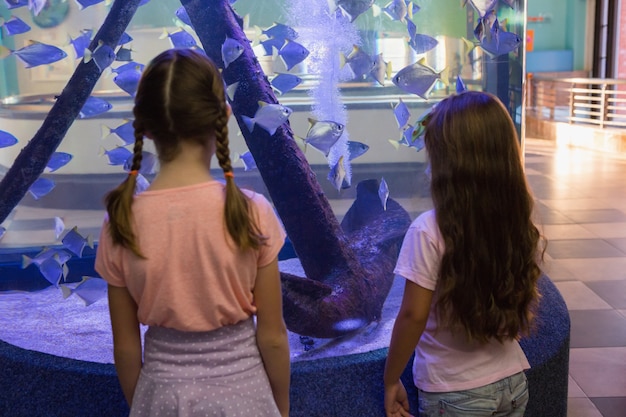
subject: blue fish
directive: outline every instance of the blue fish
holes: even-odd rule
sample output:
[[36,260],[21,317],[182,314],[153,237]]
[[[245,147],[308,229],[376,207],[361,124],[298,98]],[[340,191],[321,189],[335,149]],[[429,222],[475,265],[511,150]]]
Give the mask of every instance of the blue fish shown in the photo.
[[105,125],[101,126],[102,135],[102,139],[104,139],[111,134],[115,134],[123,141],[125,145],[129,145],[134,143],[135,139],[134,132],[133,122],[134,121],[130,120],[114,128],[111,128]]
[[241,159],[244,165],[244,170],[247,171],[257,168],[256,162],[255,161],[250,151],[245,152],[245,153],[240,155],[240,159]]
[[371,56],[359,48],[358,46],[354,45],[353,49],[348,56],[340,55],[340,66],[342,67],[347,64],[353,72],[355,79],[360,80],[369,74],[374,68],[375,62]]
[[126,32],[124,32],[121,37],[118,43],[118,45],[123,45],[129,43],[133,41],[133,38]]
[[513,51],[519,47],[521,43],[520,37],[516,34],[512,32],[507,32],[500,29],[496,26],[496,30],[494,36],[482,36],[482,39],[479,44],[482,49],[488,54],[493,57],[506,54]]
[[335,188],[339,191],[343,188],[348,188],[344,186],[346,172],[343,161],[345,160],[343,155],[339,157],[337,162],[331,169],[328,174],[327,179],[332,183]]
[[308,57],[309,51],[302,45],[294,41],[287,40],[284,46],[280,50],[278,54],[283,59],[288,71]]
[[14,136],[8,132],[0,130],[0,148],[3,148],[12,146],[18,143],[18,139]]
[[391,62],[386,62],[384,61],[382,53],[380,53],[373,57],[374,64],[369,74],[382,86],[384,86],[385,80],[387,78],[391,78],[392,66]]
[[49,259],[53,259],[57,261],[61,265],[66,263],[72,256],[72,254],[64,249],[60,248],[54,248],[46,247],[40,252],[32,258],[26,255],[22,255],[22,269],[27,268],[29,265],[34,264],[38,266],[42,265],[45,261]]
[[53,172],[64,166],[70,162],[73,156],[71,154],[63,152],[54,152],[50,158],[46,166],[49,170],[49,172]]
[[260,42],[260,43],[263,47],[265,51],[265,56],[268,56],[273,54],[274,47],[277,50],[279,50],[283,47],[286,41],[285,39],[279,38],[272,38],[265,40]]
[[4,2],[8,9],[12,9],[29,6],[28,5],[29,0],[4,0]]
[[333,121],[320,121],[310,118],[308,120],[310,124],[306,137],[304,139],[305,143],[310,145],[322,152],[325,156],[329,155],[331,149],[342,135],[344,131],[344,125]]
[[32,40],[29,45],[14,51],[0,45],[0,59],[12,54],[16,55],[25,65],[25,68],[30,68],[42,65],[52,64],[66,57],[67,55],[63,50],[55,46],[41,43]]
[[95,97],[91,96],[88,97],[79,114],[78,118],[82,119],[94,117],[99,115],[108,111],[112,108],[111,104],[105,100]]
[[46,195],[55,187],[55,183],[51,180],[46,178],[38,178],[31,186],[28,191],[32,196],[36,200],[38,200],[42,197]]
[[408,108],[406,104],[399,97],[399,102],[394,108],[394,115],[398,124],[399,130],[406,126],[410,118],[410,113]]
[[176,11],[175,13],[176,17],[182,21],[185,24],[191,27],[193,27],[191,20],[184,6],[180,6]]
[[84,57],[84,52],[88,49],[91,39],[93,31],[91,30],[83,30],[80,35],[75,38],[70,38],[70,43],[72,44],[76,54],[77,59]]
[[107,291],[108,285],[106,281],[101,278],[97,277],[84,276],[81,282],[73,288],[66,285],[60,285],[63,296],[65,299],[74,294],[84,301],[86,307],[107,296]]
[[348,141],[347,143],[349,155],[349,161],[351,161],[356,158],[364,154],[369,150],[369,146],[366,144],[360,142],[352,141]]
[[257,124],[267,131],[270,135],[274,135],[278,127],[285,123],[293,111],[289,108],[279,104],[272,104],[260,101],[258,101],[259,106],[253,118],[243,115],[241,117],[244,123],[250,132],[252,132],[256,124]]
[[400,70],[393,78],[392,81],[397,87],[406,92],[415,94],[426,100],[429,93],[437,80],[441,80],[446,85],[448,85],[448,68],[438,72],[426,65],[426,61],[423,57],[421,60]]
[[378,195],[384,210],[386,211],[387,207],[387,202],[389,195],[389,189],[384,177],[382,177],[380,182],[378,191]]
[[150,185],[149,181],[141,174],[137,174],[136,181],[135,194],[139,194],[146,190]]
[[[140,169],[138,170],[140,174],[146,175],[150,175],[154,174],[157,170],[158,164],[158,157],[154,153],[147,151],[142,151],[142,157]],[[131,170],[132,163],[135,155],[131,154],[124,163],[123,169],[127,172]]]
[[413,18],[413,14],[414,8],[409,6],[405,0],[392,0],[382,9],[385,14],[395,21],[400,21],[404,23]]
[[31,30],[31,27],[21,19],[15,16],[11,16],[11,18],[3,23],[7,36],[13,36],[19,34],[25,33]]
[[58,286],[61,278],[67,276],[68,269],[66,264],[62,264],[57,260],[53,258],[46,259],[39,267],[39,270],[46,280],[50,282],[53,285]]
[[79,8],[79,10],[82,10],[88,7],[92,6],[96,4],[102,3],[105,0],[75,0]]
[[163,29],[163,34],[158,38],[163,39],[167,36],[170,41],[173,48],[179,48],[184,49],[197,47],[197,44],[193,36],[184,30],[182,29],[169,33],[167,29]]
[[467,90],[467,88],[460,75],[457,75],[456,82],[456,92],[457,94]]
[[120,146],[109,150],[103,149],[101,153],[107,156],[109,160],[109,165],[124,165],[129,158],[133,156],[133,153],[128,149],[124,147]]
[[88,246],[93,249],[93,241],[91,235],[89,235],[85,238],[78,232],[78,228],[76,225],[75,227],[66,233],[66,235],[62,239],[62,245],[66,248],[71,252],[75,254],[79,257],[81,257],[85,247]]
[[437,39],[425,34],[421,34],[417,33],[417,28],[415,24],[410,19],[407,23],[407,29],[409,36],[408,44],[417,54],[421,54],[429,51],[434,48],[438,45]]
[[116,53],[115,60],[116,61],[124,62],[128,62],[132,61],[132,55],[131,55],[133,50],[130,48],[120,47]]
[[93,60],[101,72],[112,64],[116,57],[115,51],[109,46],[104,44],[103,41],[99,41],[97,47],[92,51],[89,49],[84,50],[84,62],[87,63]]
[[225,41],[222,45],[221,49],[222,59],[224,63],[224,68],[227,68],[229,64],[233,62],[243,54],[244,50],[244,46],[239,42],[231,38],[226,37]]
[[282,73],[277,75],[271,80],[271,84],[274,89],[281,95],[286,93],[294,88],[303,82],[302,78],[292,74]]
[[347,13],[350,17],[350,21],[353,22],[358,16],[366,11],[371,8],[374,3],[374,0],[335,0],[336,5]]
[[138,66],[134,68],[120,73],[115,76],[113,82],[124,91],[133,97],[135,96],[140,78],[142,73]]
[[[271,38],[286,40],[293,40],[297,39],[299,35],[296,30],[289,26],[280,23],[274,22],[273,26],[266,28],[268,29],[261,30],[261,34]],[[257,26],[257,31],[259,30]]]
[[120,74],[128,70],[137,70],[141,72],[143,72],[145,65],[143,64],[138,63],[134,61],[132,61],[115,68],[110,69],[113,73]]

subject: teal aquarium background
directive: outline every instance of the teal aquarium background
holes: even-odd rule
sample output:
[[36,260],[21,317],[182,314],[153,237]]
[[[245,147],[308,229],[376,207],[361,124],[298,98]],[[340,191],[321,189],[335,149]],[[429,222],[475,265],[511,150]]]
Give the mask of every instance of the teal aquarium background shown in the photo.
[[[522,138],[523,108],[525,1],[468,1],[465,6],[457,0],[375,1],[364,10],[355,10],[356,1],[272,1],[239,0],[232,3],[256,60],[245,68],[238,58],[224,65],[224,77],[233,94],[234,118],[230,121],[231,143],[239,184],[266,194],[275,204],[290,237],[283,258],[299,255],[304,271],[289,273],[310,276],[319,272],[320,256],[316,251],[311,261],[306,260],[310,247],[303,242],[315,234],[355,234],[354,203],[359,198],[358,183],[371,199],[361,196],[360,205],[378,217],[388,206],[405,214],[394,238],[401,240],[405,223],[430,207],[426,162],[419,135],[419,120],[436,102],[460,89],[486,90],[496,95],[507,105]],[[154,55],[173,46],[207,48],[207,43],[180,14],[181,2],[172,0],[142,1],[124,33],[130,37],[112,49],[118,59],[105,64],[89,100],[60,142],[41,176],[12,210],[2,219],[0,245],[0,290],[30,290],[79,282],[86,276],[97,278],[92,269],[94,249],[104,214],[103,195],[126,176],[124,164],[133,145],[126,139],[132,115],[132,82]],[[8,8],[8,1],[0,6],[4,21],[2,37],[0,130],[8,137],[0,151],[0,173],[4,180],[25,145],[34,138],[73,74],[97,52],[93,38],[113,7],[102,1],[81,9],[75,1],[49,1],[37,17],[28,7]],[[255,76],[273,85],[264,101],[275,100],[294,111],[278,135],[290,144],[271,156],[258,141],[263,135],[242,128],[241,115],[253,116],[258,100],[242,97],[241,89],[251,83],[244,80],[238,93],[234,80],[257,64],[261,71]],[[322,149],[306,139],[317,121],[343,126],[332,147]],[[311,227],[312,233],[305,230],[311,218],[297,208],[307,191],[317,196],[312,212],[333,211],[321,221],[328,229]],[[376,317],[392,283],[387,270],[375,293],[379,305],[349,324],[358,328]],[[314,179],[297,189],[276,188],[276,182],[290,177],[294,154],[305,177]],[[67,56],[51,62],[50,51],[34,51],[36,63],[25,64],[20,56],[32,43],[60,48]],[[403,69],[419,64],[422,76],[400,89],[398,78]],[[145,160],[154,162],[142,173],[146,186],[158,170],[153,148],[147,147]],[[31,27],[25,33],[12,34],[8,23],[17,17]],[[350,315],[343,312],[322,313],[313,307],[306,315],[337,314],[337,323],[346,323]],[[318,337],[335,337],[332,330],[294,329]],[[283,281],[288,295],[296,279],[289,276]],[[294,298],[294,310],[310,301]],[[284,35],[282,24],[298,35]],[[78,239],[78,246],[69,246],[70,237]],[[213,41],[222,46],[227,37],[223,36]],[[335,236],[319,240],[342,241]]]

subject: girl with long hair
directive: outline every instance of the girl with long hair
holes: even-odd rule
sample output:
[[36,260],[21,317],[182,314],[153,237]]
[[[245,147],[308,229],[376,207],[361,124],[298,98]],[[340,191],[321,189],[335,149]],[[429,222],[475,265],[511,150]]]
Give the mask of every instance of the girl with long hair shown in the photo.
[[396,274],[406,279],[403,299],[394,326],[384,374],[386,416],[410,416],[407,393],[399,378],[414,351],[413,376],[418,392],[419,416],[523,416],[528,399],[527,381],[523,371],[530,366],[518,342],[519,338],[533,330],[533,315],[540,297],[536,286],[545,244],[532,220],[534,202],[524,174],[521,151],[515,126],[505,107],[495,96],[484,92],[466,91],[438,102],[425,121],[425,143],[430,163],[433,210],[421,214],[411,225],[405,237],[395,270]]
[[[282,314],[282,298],[277,256],[284,242],[285,233],[269,202],[262,195],[239,189],[235,183],[229,153],[227,124],[231,111],[225,100],[224,85],[218,69],[205,55],[190,49],[171,49],[160,54],[146,67],[139,84],[133,109],[135,137],[134,156],[128,178],[106,196],[107,213],[97,249],[96,269],[107,282],[116,369],[123,392],[131,408],[131,416],[287,416],[289,411],[290,360],[286,329]],[[147,190],[135,196],[135,191],[145,137],[154,142],[160,164],[159,172]],[[225,184],[212,178],[209,168],[214,154],[225,176]],[[142,353],[140,323],[148,325]]]

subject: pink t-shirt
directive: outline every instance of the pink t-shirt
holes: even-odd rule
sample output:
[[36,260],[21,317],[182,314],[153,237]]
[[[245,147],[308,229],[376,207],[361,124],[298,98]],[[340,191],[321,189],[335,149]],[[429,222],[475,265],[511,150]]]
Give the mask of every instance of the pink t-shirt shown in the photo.
[[257,269],[274,261],[284,242],[285,233],[270,204],[262,195],[249,191],[245,191],[251,200],[255,220],[262,234],[268,238],[259,250],[240,251],[231,239],[225,226],[223,217],[225,194],[225,186],[216,180],[205,183],[163,190],[146,191],[135,197],[132,208],[138,245],[146,260],[140,259],[129,250],[112,243],[106,218],[101,232],[95,264],[96,271],[112,286],[127,287],[138,306],[138,318],[141,323],[188,331],[208,331],[247,319],[256,312],[253,297]]
[[[435,311],[435,292],[426,327],[416,348],[413,366],[414,385],[426,392],[445,392],[466,390],[483,386],[530,368],[528,361],[518,342],[512,339],[501,343],[494,339],[486,345],[468,344],[464,334],[455,334],[443,328],[438,328]],[[444,243],[437,224],[434,209],[424,213],[414,220],[406,234],[394,272],[428,290],[436,291],[439,266],[444,249]]]

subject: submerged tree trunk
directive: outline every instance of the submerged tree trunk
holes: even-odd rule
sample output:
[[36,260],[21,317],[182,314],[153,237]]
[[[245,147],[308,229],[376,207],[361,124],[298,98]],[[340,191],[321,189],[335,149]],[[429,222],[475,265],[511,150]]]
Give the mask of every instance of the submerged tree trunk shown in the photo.
[[[78,65],[74,73],[61,93],[36,134],[20,152],[13,164],[0,183],[0,224],[4,221],[30,188],[43,172],[50,158],[57,148],[74,121],[77,117],[100,77],[101,72],[93,60],[87,63],[82,62]],[[93,51],[98,45],[99,40],[114,50],[139,6],[140,0],[115,0],[103,24],[90,44],[89,49]]]
[[244,47],[244,53],[224,69],[222,74],[227,86],[239,83],[233,98],[232,109],[251,153],[298,256],[306,277],[282,272],[284,313],[288,328],[298,333],[316,337],[336,337],[361,327],[380,317],[382,305],[390,289],[398,247],[410,221],[407,212],[391,200],[385,212],[378,201],[377,182],[370,183],[358,190],[357,203],[346,217],[351,219],[348,226],[342,229],[315,175],[293,138],[293,133],[288,123],[284,124],[272,135],[257,125],[251,133],[242,121],[242,116],[254,117],[260,102],[279,103],[242,29],[242,20],[232,9],[228,0],[181,0],[208,56],[223,69],[221,46],[227,38],[234,39]]

